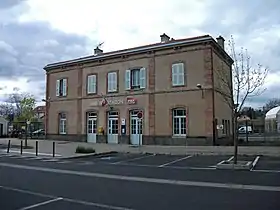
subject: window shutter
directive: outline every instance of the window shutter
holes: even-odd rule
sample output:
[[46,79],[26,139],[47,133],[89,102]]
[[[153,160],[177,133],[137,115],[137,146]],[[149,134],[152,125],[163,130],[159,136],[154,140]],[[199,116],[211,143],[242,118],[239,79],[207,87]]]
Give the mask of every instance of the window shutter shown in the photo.
[[65,96],[67,95],[67,79],[63,79],[63,93],[62,91],[64,97]]
[[97,75],[92,75],[92,82],[91,80],[92,84],[92,93],[96,93],[97,89],[96,76]]
[[130,90],[131,86],[131,71],[130,70],[126,70],[125,75],[125,88],[126,90]]
[[141,68],[140,71],[140,88],[145,88],[146,86],[146,69],[145,68]]
[[96,93],[96,75],[91,75],[89,76],[88,77],[88,85],[87,89],[88,87],[87,92],[90,93]]
[[113,72],[112,75],[112,91],[117,91],[117,72]]
[[177,83],[177,71],[176,64],[173,64],[172,67],[172,85],[176,85]]
[[60,80],[57,80],[56,83],[56,96],[60,96]]

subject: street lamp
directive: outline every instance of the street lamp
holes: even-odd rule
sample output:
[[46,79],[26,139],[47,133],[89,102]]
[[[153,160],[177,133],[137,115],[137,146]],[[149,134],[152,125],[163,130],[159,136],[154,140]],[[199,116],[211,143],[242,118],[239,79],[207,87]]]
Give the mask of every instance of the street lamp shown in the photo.
[[201,90],[201,96],[203,100],[204,97],[204,89],[203,89],[201,84],[197,84],[197,88]]
[[45,111],[44,122],[45,126],[44,124],[45,130],[45,138],[46,140],[47,130],[47,126],[48,112],[49,103],[51,99],[49,96],[47,99],[42,99],[42,102],[45,102]]

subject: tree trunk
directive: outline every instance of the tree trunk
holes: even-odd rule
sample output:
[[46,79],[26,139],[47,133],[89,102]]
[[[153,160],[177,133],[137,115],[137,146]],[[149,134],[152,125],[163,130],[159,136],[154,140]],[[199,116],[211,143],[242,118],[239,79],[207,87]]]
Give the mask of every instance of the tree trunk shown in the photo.
[[233,138],[234,142],[234,164],[238,163],[237,162],[238,150],[238,133],[237,118],[237,114],[238,113],[234,112],[234,127],[233,125],[234,129],[233,131],[234,135],[234,140]]

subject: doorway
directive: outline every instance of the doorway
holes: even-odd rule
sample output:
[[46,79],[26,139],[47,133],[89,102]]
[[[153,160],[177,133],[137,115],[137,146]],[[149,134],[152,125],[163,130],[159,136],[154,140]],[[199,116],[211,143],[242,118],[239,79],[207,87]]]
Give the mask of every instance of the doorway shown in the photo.
[[97,113],[93,112],[89,112],[87,115],[87,142],[92,143],[96,143],[97,131]]
[[137,113],[140,111],[138,110],[134,110],[130,111],[130,141],[132,145],[142,145],[142,131],[143,119],[139,119],[137,115]]
[[109,111],[108,114],[107,131],[107,142],[109,143],[118,144],[119,125],[119,113],[116,111]]

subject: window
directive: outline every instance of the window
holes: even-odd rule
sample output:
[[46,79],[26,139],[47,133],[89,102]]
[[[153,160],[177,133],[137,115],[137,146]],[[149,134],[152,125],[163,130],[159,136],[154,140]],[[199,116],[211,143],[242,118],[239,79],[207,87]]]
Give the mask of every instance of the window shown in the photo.
[[126,90],[135,89],[144,89],[146,86],[146,69],[144,68],[135,68],[137,69],[126,70],[125,77],[125,88]]
[[67,79],[59,79],[58,81],[57,79],[56,86],[56,96],[66,96],[67,94]]
[[186,110],[184,109],[174,109],[172,114],[173,114],[173,131],[173,135],[176,136],[186,136]]
[[96,75],[89,75],[87,78],[87,93],[90,94],[94,94],[98,91],[95,90],[97,90]]
[[59,134],[64,134],[68,133],[66,131],[66,114],[64,113],[60,113],[59,116]]
[[172,85],[175,86],[180,86],[185,85],[185,76],[184,63],[177,63],[172,65]]
[[107,79],[107,88],[108,92],[116,92],[117,90],[117,81],[118,83],[117,79],[118,81],[117,76],[117,72],[110,72],[109,74],[108,72]]

